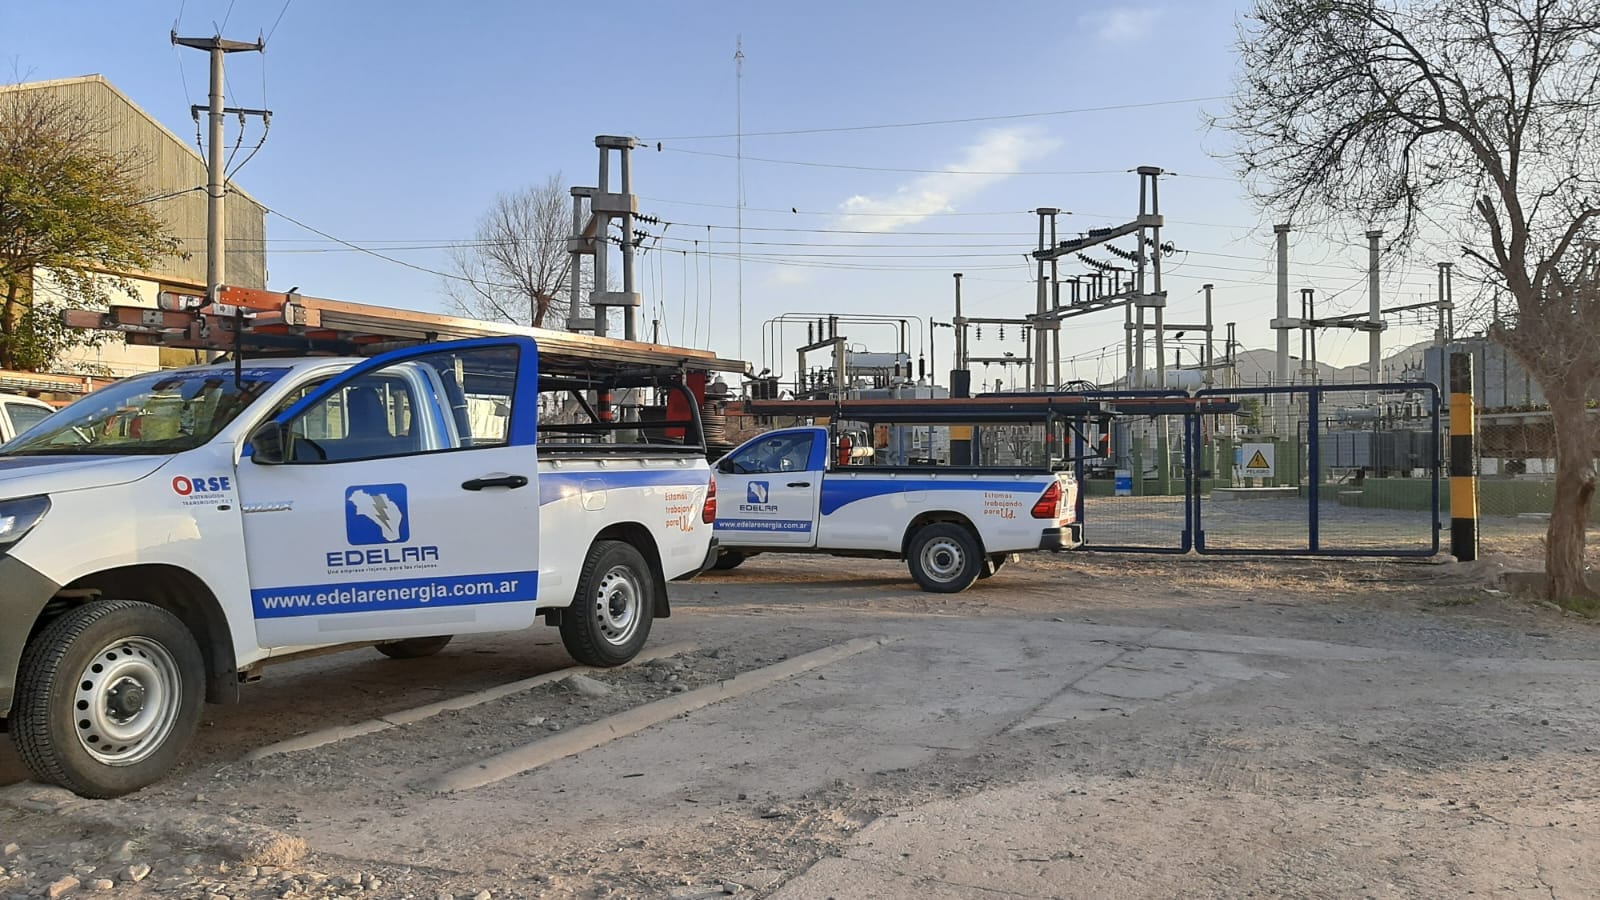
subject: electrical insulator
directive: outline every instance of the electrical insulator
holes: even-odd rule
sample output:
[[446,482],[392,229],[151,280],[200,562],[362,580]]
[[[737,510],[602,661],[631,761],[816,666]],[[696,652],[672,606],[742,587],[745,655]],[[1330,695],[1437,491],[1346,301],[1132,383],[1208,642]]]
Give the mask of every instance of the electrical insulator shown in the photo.
[[982,326],[978,325],[975,329],[976,333],[976,339],[981,340],[982,338]]
[[1005,332],[1004,325],[999,325],[999,340],[1005,340]]

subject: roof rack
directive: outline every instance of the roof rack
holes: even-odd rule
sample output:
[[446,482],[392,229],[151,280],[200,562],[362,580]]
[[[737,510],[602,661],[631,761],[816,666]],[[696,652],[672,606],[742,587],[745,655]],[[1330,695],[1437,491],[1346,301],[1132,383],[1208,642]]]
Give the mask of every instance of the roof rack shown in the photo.
[[1105,416],[1108,411],[1103,403],[1072,395],[1017,397],[870,399],[749,400],[740,405],[730,405],[727,413],[761,416],[834,417],[855,421],[892,421],[927,424],[940,423],[965,424],[1037,421],[1052,416],[1067,418],[1089,418]]
[[106,311],[68,310],[62,314],[66,326],[120,332],[130,344],[251,354],[371,355],[404,346],[439,341],[502,336],[526,336],[538,342],[542,369],[595,371],[640,368],[749,374],[748,362],[720,358],[708,351],[592,336],[443,315],[224,285],[214,305],[197,295],[162,292],[156,307],[112,306]]

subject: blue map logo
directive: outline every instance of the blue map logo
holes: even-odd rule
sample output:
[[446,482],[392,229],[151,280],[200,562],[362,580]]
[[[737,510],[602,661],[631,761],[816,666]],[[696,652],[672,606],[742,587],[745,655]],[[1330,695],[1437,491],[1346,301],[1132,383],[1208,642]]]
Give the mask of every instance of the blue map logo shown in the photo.
[[410,521],[406,486],[402,484],[356,485],[346,489],[345,504],[347,540],[353,546],[403,543],[409,540]]
[[769,493],[769,483],[765,481],[750,481],[747,487],[747,503],[754,504],[767,504]]

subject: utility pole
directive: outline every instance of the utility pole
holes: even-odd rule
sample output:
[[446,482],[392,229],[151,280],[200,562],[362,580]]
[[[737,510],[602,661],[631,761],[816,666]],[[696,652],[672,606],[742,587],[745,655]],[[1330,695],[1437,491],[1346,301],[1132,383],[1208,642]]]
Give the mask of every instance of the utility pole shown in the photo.
[[966,369],[968,352],[967,345],[966,320],[962,313],[961,283],[962,273],[954,273],[955,291],[955,314],[952,320],[955,348],[952,370]]
[[738,336],[736,345],[738,358],[745,359],[742,348],[743,332],[742,276],[742,216],[744,200],[742,169],[742,68],[745,57],[742,51],[742,33],[736,37],[736,51],[734,58],[736,69],[736,228],[737,235],[736,270],[736,295]]
[[1214,386],[1215,380],[1214,376],[1215,368],[1214,353],[1213,310],[1213,300],[1212,295],[1214,284],[1207,283],[1202,286],[1204,293],[1204,303],[1206,330],[1206,343],[1204,355],[1203,384],[1206,389]]
[[1369,351],[1369,382],[1378,383],[1382,381],[1380,373],[1381,359],[1381,333],[1383,326],[1381,316],[1379,275],[1380,269],[1380,255],[1379,242],[1384,232],[1380,230],[1371,230],[1366,233],[1369,243],[1369,315],[1368,319]]
[[[248,42],[225,40],[220,35],[203,38],[180,38],[174,30],[170,35],[172,44],[207,51],[210,57],[209,118],[209,131],[207,153],[207,302],[215,304],[226,278],[225,255],[225,203],[226,190],[223,153],[225,104],[224,91],[224,58],[227,53],[264,51],[264,41]],[[242,116],[248,114],[270,115],[264,110],[242,110],[235,110]],[[198,106],[191,110],[197,117]]]
[[[1038,226],[1036,316],[1035,322],[1042,322],[1048,307],[1048,290],[1046,280],[1046,251],[1054,246],[1054,241],[1047,242],[1046,220],[1060,210],[1044,207],[1034,210],[1039,217]],[[1041,329],[1035,328],[1033,333],[1032,350],[1033,364],[1029,379],[1028,390],[1044,390],[1047,368],[1047,337]]]
[[1289,380],[1289,329],[1293,326],[1288,315],[1289,280],[1288,269],[1288,236],[1292,228],[1288,223],[1274,226],[1277,244],[1277,316],[1270,325],[1277,331],[1277,352],[1275,378],[1278,386],[1286,385]]
[[1453,339],[1452,329],[1453,323],[1453,311],[1451,275],[1452,263],[1448,262],[1437,263],[1438,271],[1436,345],[1443,347]]
[[[637,326],[641,295],[635,290],[633,217],[637,214],[637,196],[632,193],[630,153],[638,144],[632,137],[600,135],[595,138],[598,155],[598,187],[589,197],[589,207],[593,217],[594,273],[595,284],[591,293],[591,304],[594,308],[594,332],[596,336],[607,337],[609,309],[620,306],[623,310],[624,338],[637,341]],[[619,217],[623,233],[620,243],[623,268],[621,291],[611,291],[608,284],[609,228],[613,217]],[[618,152],[620,159],[621,191],[610,191],[609,156],[612,151]]]

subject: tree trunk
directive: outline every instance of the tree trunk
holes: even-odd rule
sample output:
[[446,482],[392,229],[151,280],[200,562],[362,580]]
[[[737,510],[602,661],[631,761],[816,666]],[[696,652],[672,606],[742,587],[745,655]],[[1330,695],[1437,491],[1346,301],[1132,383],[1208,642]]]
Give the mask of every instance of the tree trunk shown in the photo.
[[1546,543],[1546,567],[1549,595],[1552,601],[1591,596],[1591,590],[1584,578],[1583,564],[1588,512],[1596,485],[1591,437],[1585,401],[1580,391],[1577,397],[1550,398],[1556,455],[1554,498]]
[[12,340],[20,313],[20,287],[14,279],[7,283],[7,289],[3,304],[0,308],[0,369],[15,369],[15,350]]

